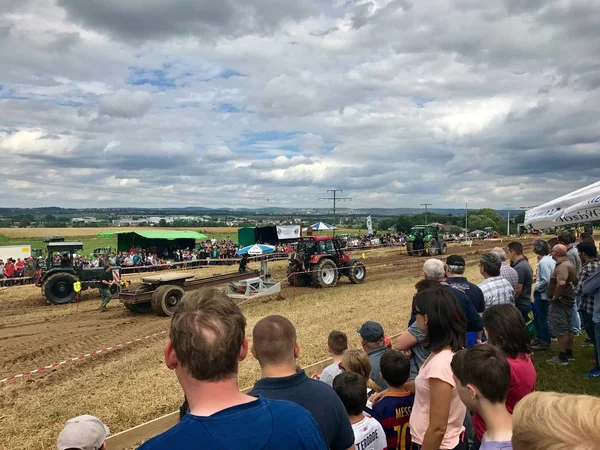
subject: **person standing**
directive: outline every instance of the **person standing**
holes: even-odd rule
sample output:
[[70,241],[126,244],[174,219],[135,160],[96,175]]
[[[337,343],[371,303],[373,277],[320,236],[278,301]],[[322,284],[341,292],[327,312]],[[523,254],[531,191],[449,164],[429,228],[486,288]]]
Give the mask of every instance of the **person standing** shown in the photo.
[[104,264],[104,271],[101,277],[101,285],[100,289],[101,295],[101,312],[107,311],[107,306],[111,299],[110,287],[115,283],[113,277],[110,264]]
[[489,251],[498,256],[501,261],[501,265],[500,276],[506,279],[510,283],[514,290],[516,289],[518,282],[518,275],[516,271],[510,265],[506,263],[507,257],[506,252],[501,247],[496,247]]
[[529,322],[529,314],[531,310],[531,296],[533,281],[533,272],[529,263],[523,254],[523,245],[519,242],[512,242],[507,245],[508,251],[508,255],[512,266],[518,274],[518,283],[515,289],[515,306],[521,311],[526,323]]
[[578,244],[577,249],[582,262],[582,269],[579,275],[579,282],[575,292],[580,298],[579,309],[581,313],[586,331],[591,344],[594,345],[595,367],[583,376],[587,378],[595,378],[600,377],[600,360],[598,356],[599,349],[597,348],[595,326],[593,318],[594,314],[595,300],[593,294],[583,294],[582,289],[585,282],[597,271],[600,266],[600,260],[597,256],[597,250],[594,241],[590,240],[584,240]]
[[484,297],[485,307],[502,304],[514,304],[514,290],[509,281],[501,276],[501,262],[498,256],[492,252],[488,252],[481,256],[480,263],[480,272],[484,279],[479,285]]
[[486,306],[484,296],[482,291],[476,284],[469,282],[465,275],[465,271],[466,263],[463,257],[459,255],[451,255],[447,257],[445,269],[446,283],[454,289],[461,291],[467,295],[478,313],[482,314]]
[[556,266],[553,272],[548,286],[547,295],[550,306],[549,320],[552,333],[558,337],[560,351],[558,355],[551,359],[547,360],[547,363],[553,365],[567,365],[570,359],[574,359],[573,352],[573,344],[574,336],[572,323],[573,305],[575,298],[575,287],[577,286],[578,280],[575,267],[567,258],[567,250],[564,245],[558,244],[552,250],[552,257],[556,262]]
[[319,379],[330,386],[332,386],[335,377],[342,372],[339,366],[344,353],[348,348],[348,341],[347,336],[343,331],[334,330],[329,334],[328,341],[328,352],[332,358],[332,363],[323,370]]
[[379,323],[371,321],[367,321],[356,331],[360,334],[362,347],[367,354],[368,354],[372,369],[371,378],[382,390],[387,388],[386,382],[381,378],[380,369],[380,358],[387,349],[384,337],[384,329]]
[[431,353],[422,366],[415,381],[415,400],[409,423],[414,450],[465,450],[467,446],[463,424],[467,410],[460,400],[456,388],[456,382],[451,371],[451,362],[454,354],[464,347],[466,338],[466,318],[450,289],[439,286],[421,291],[414,298],[414,311],[419,329],[426,334],[426,344]]
[[[558,236],[558,241],[567,248],[567,259],[574,265],[576,273],[579,276],[582,267],[582,263],[575,244],[576,242],[576,238],[574,234],[570,233],[564,233]],[[581,332],[581,319],[579,315],[579,307],[580,299],[578,295],[576,295],[573,307],[573,332],[577,337]]]
[[537,256],[538,261],[537,276],[537,282],[534,289],[534,325],[537,335],[532,346],[535,351],[544,351],[549,349],[551,344],[551,337],[548,320],[549,305],[546,293],[551,276],[555,268],[556,263],[550,255],[550,248],[547,242],[543,240],[535,240],[532,244],[533,251]]
[[296,403],[311,413],[318,425],[328,447],[333,450],[343,450],[351,448],[354,442],[354,435],[343,404],[331,387],[321,382],[308,377],[304,370],[297,370],[297,360],[300,349],[297,339],[296,330],[292,323],[285,317],[278,315],[271,315],[260,320],[253,328],[251,353],[260,365],[262,378],[254,386],[250,395],[279,400],[285,400]]
[[257,398],[239,391],[238,364],[248,356],[248,340],[245,335],[246,319],[237,305],[223,293],[215,289],[191,291],[185,294],[171,319],[169,338],[165,344],[164,356],[167,367],[174,371],[189,403],[189,411],[174,427],[142,444],[138,450],[191,450],[201,448],[207,449],[266,450],[286,449],[295,450],[321,450],[327,448],[317,424],[310,413],[295,403],[267,399],[262,396]]

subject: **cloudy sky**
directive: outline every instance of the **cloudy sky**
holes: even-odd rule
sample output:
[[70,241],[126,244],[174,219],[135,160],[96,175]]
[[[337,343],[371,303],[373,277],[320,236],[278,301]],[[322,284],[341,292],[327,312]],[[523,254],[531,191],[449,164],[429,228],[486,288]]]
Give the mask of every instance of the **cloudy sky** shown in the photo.
[[426,202],[438,207],[495,207],[536,205],[600,179],[600,2],[594,0],[113,0],[1,0],[0,23],[0,186],[3,206],[298,206],[327,206],[317,200],[333,188],[343,189],[354,207],[413,207]]

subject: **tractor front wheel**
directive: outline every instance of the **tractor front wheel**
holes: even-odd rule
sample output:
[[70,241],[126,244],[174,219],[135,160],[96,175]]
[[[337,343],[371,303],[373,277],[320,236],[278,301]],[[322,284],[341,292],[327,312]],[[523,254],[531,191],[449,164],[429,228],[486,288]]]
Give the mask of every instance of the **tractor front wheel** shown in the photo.
[[446,254],[448,250],[448,246],[446,242],[444,242],[441,244],[440,253],[441,255],[445,255]]
[[350,265],[348,277],[352,284],[359,284],[364,282],[366,277],[366,268],[362,262],[356,261]]
[[323,259],[312,268],[312,282],[314,286],[321,288],[334,287],[336,284],[339,276],[338,269],[336,265],[332,260],[328,259]]
[[74,289],[74,283],[79,280],[75,275],[68,273],[57,273],[49,276],[42,284],[42,294],[49,302],[55,305],[66,304],[74,302],[76,297],[76,293]]
[[288,281],[291,286],[302,287],[309,286],[311,281],[309,274],[304,273],[299,265],[290,265],[287,272],[288,276]]
[[406,249],[407,255],[412,256],[413,254],[413,244],[411,242],[407,242],[406,245]]
[[162,285],[153,293],[151,302],[152,308],[157,314],[165,316],[171,316],[175,313],[176,308],[184,294],[184,290],[180,287],[175,285]]

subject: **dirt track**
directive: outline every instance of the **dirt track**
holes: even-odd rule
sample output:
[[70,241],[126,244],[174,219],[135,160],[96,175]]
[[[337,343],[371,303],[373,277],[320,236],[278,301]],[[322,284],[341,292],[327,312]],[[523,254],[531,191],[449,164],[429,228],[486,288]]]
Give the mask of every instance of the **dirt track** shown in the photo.
[[[0,407],[5,413],[0,420],[0,448],[31,448],[32,443],[50,445],[64,421],[70,416],[90,412],[105,418],[113,431],[120,431],[173,410],[180,399],[180,390],[174,377],[163,365],[161,348],[163,339],[157,337],[131,345],[118,351],[106,353],[0,385]],[[0,290],[0,379],[22,372],[161,331],[168,327],[169,319],[151,314],[141,315],[131,313],[117,301],[111,301],[108,312],[100,313],[98,290],[86,291],[78,304],[55,306],[45,304],[38,289],[33,286],[18,286]],[[256,299],[243,306],[251,327],[253,322],[267,314],[285,313],[296,325],[302,346],[300,364],[305,365],[325,357],[323,342],[333,326],[351,333],[365,320],[378,319],[390,333],[400,332],[408,315],[413,284],[420,276],[424,258],[403,256],[403,250],[397,248],[366,251],[367,282],[363,285],[350,287],[348,279],[341,278],[336,289],[292,288],[285,283],[279,298]],[[448,252],[464,255],[472,273],[482,252],[500,243],[486,242],[469,247],[453,247]],[[251,361],[244,361],[240,378],[243,387],[254,381],[258,374],[258,366]],[[269,264],[274,280],[285,279],[286,263],[282,261]],[[235,266],[223,267],[216,266],[193,271],[204,277],[220,272],[230,272]]]
[[[113,300],[108,311],[103,313],[98,310],[98,296],[96,290],[85,292],[81,303],[61,306],[47,305],[41,297],[39,289],[32,286],[20,286],[0,291],[0,340],[3,350],[0,356],[0,379],[13,374],[53,363],[63,358],[75,356],[163,330],[168,326],[168,319],[151,314],[145,315],[132,314],[117,301]],[[419,277],[424,258],[405,256],[400,249],[365,251],[368,283],[396,277]],[[450,252],[464,255],[467,263],[476,263],[484,250],[498,245],[498,242],[485,242],[470,247],[450,249]],[[314,292],[313,288],[295,288],[284,286],[281,295],[286,298],[293,296],[299,297]],[[275,280],[285,278],[285,261],[271,264],[271,270]],[[215,269],[202,269],[195,271],[203,277],[215,272],[230,271],[234,266],[222,267]],[[347,279],[341,277],[339,284],[349,284]]]

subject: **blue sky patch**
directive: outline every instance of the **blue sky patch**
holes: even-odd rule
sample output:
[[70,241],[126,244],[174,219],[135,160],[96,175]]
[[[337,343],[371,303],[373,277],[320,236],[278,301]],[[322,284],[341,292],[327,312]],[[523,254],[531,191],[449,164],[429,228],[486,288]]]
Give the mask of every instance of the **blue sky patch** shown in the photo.
[[128,67],[130,74],[126,81],[126,83],[133,86],[150,85],[159,88],[166,89],[175,88],[176,86],[175,78],[170,75],[169,70],[172,64],[164,63],[161,69],[149,69],[133,66]]

